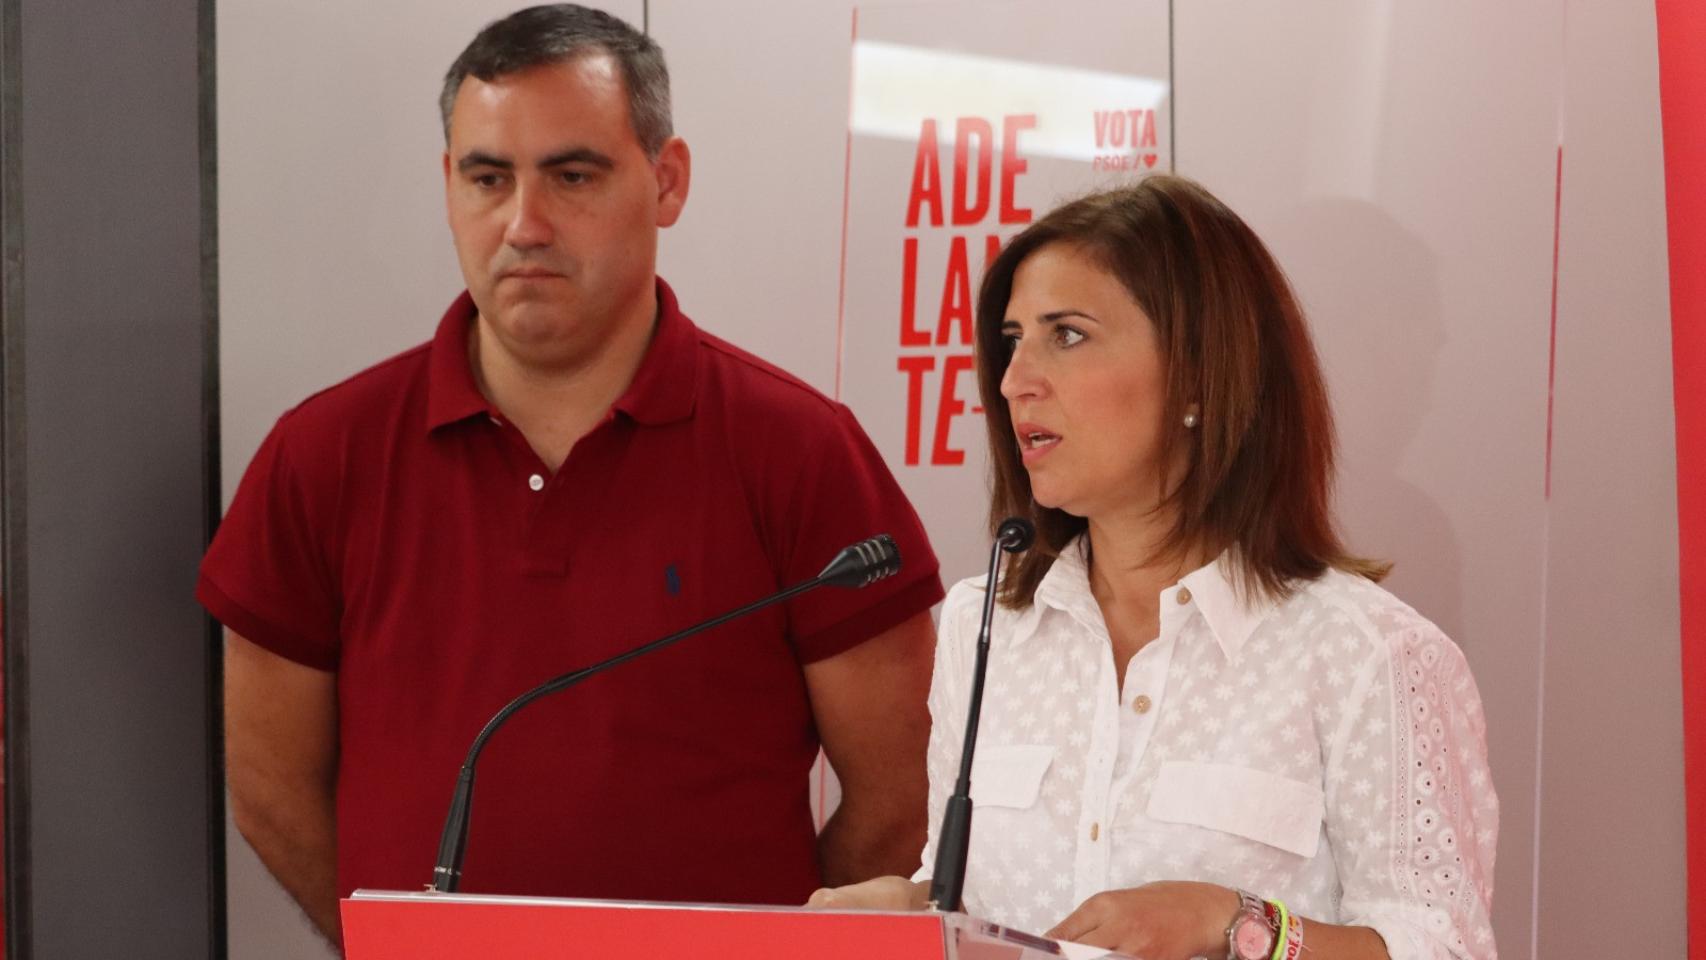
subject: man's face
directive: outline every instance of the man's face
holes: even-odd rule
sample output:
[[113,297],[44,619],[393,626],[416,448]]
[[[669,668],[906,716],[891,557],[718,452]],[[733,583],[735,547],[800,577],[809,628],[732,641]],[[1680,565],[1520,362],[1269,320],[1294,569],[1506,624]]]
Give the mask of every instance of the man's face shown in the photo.
[[632,128],[620,65],[604,54],[591,54],[565,62],[536,67],[487,82],[468,76],[454,102],[444,163],[448,217],[463,275],[482,319],[504,348],[529,365],[573,366],[595,357],[623,323],[650,323],[657,231],[677,220],[688,190],[688,156],[684,143],[673,138],[654,160],[647,156]]

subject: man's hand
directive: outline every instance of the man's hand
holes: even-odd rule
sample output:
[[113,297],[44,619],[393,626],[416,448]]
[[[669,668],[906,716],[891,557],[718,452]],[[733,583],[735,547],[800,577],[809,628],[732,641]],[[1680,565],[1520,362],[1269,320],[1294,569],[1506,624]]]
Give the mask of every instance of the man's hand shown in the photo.
[[341,946],[336,880],[336,834],[335,801],[338,740],[337,675],[313,669],[278,656],[228,631],[224,660],[226,766],[234,823],[268,868],[328,940]]
[[825,884],[838,886],[892,874],[910,874],[917,868],[925,837],[928,796],[925,754],[930,724],[927,702],[934,651],[934,626],[926,611],[838,655],[806,665],[804,672],[821,741],[842,786],[842,802],[819,836],[819,853]]
[[851,885],[834,888],[821,888],[812,894],[805,906],[823,909],[866,909],[899,911],[924,909],[927,904],[929,881],[915,883],[900,876],[883,876]]

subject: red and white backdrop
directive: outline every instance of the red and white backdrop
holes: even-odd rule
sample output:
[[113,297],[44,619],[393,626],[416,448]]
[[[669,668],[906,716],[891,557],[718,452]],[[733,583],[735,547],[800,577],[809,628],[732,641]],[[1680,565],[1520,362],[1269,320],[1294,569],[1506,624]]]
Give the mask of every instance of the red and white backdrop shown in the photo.
[[[1503,804],[1494,922],[1503,956],[1682,955],[1687,909],[1681,655],[1696,698],[1705,684],[1697,576],[1706,511],[1696,490],[1702,444],[1701,230],[1701,13],[1687,0],[1647,4],[1616,0],[1439,0],[1429,3],[1094,0],[604,0],[598,4],[649,28],[670,56],[678,128],[694,149],[695,185],[682,222],[665,233],[660,265],[695,320],[791,370],[856,410],[924,516],[950,579],[976,573],[985,553],[982,425],[968,360],[970,299],[990,245],[1070,194],[1160,168],[1198,178],[1244,215],[1275,250],[1303,297],[1334,393],[1344,450],[1339,509],[1355,548],[1397,561],[1393,588],[1462,643],[1486,699],[1494,774]],[[424,338],[458,283],[440,203],[434,91],[444,68],[479,24],[521,5],[519,0],[364,0],[357,15],[342,0],[218,0],[223,473],[232,484],[276,415],[306,394]],[[232,960],[315,956],[312,938],[238,838],[231,838]],[[1694,781],[1695,903],[1704,902],[1700,778]],[[325,156],[362,157],[359,172],[326,176]],[[1689,750],[1702,757],[1702,708],[1691,703]],[[1664,150],[1670,149],[1671,228],[1667,251]],[[1660,138],[1660,38],[1669,127]]]
[[[984,566],[987,472],[983,419],[973,363],[973,307],[983,268],[1005,240],[1064,199],[1154,171],[1171,170],[1170,13],[1166,0],[1066,4],[1077,16],[1062,18],[1058,1],[1022,0],[1006,3],[949,2],[909,6],[864,5],[853,9],[833,393],[853,410],[884,455],[926,525],[948,583]],[[820,819],[839,799],[834,774],[821,764],[813,773]],[[1078,26],[1087,21],[1100,27],[1089,35]]]
[[972,359],[974,298],[985,264],[1003,241],[1065,198],[1171,166],[1169,20],[1167,0],[1067,5],[1080,16],[1063,18],[1055,0],[994,4],[962,2],[915,6],[860,6],[854,20],[836,388],[870,433],[927,525],[947,577],[958,578],[980,569],[987,496],[984,430]]
[[1706,355],[1706,5],[1684,0],[1658,0],[1659,59],[1664,128],[1676,420],[1680,554],[1682,659],[1687,780],[1689,933],[1690,960],[1706,960],[1706,482]]

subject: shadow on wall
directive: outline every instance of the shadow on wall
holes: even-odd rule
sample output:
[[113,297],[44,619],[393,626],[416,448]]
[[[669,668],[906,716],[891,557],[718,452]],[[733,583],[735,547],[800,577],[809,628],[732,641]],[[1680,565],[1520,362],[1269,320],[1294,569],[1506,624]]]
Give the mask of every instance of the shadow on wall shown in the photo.
[[1386,586],[1456,639],[1463,635],[1460,544],[1449,515],[1435,498],[1410,478],[1424,472],[1407,456],[1431,404],[1438,355],[1445,343],[1436,260],[1426,243],[1372,203],[1348,198],[1316,198],[1292,208],[1267,227],[1267,238],[1300,295],[1329,384],[1339,435],[1338,519],[1351,550],[1396,564]]

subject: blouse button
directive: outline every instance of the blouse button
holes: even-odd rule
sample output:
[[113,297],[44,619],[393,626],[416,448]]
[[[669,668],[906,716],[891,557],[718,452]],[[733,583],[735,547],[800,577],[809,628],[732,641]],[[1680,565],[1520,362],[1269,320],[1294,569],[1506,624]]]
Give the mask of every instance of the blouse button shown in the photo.
[[1139,694],[1132,702],[1132,708],[1137,714],[1142,715],[1148,713],[1152,706],[1152,700],[1146,695]]
[[1090,840],[1093,842],[1097,842],[1099,835],[1099,822],[1097,823],[1093,823],[1090,829]]
[[1188,604],[1192,598],[1191,592],[1185,587],[1181,587],[1176,594],[1177,603],[1180,605]]
[[535,473],[530,476],[528,482],[530,489],[536,492],[542,490],[545,484],[544,478],[539,474]]

